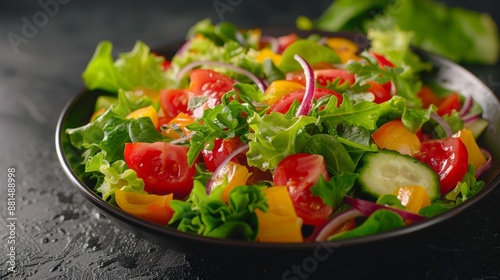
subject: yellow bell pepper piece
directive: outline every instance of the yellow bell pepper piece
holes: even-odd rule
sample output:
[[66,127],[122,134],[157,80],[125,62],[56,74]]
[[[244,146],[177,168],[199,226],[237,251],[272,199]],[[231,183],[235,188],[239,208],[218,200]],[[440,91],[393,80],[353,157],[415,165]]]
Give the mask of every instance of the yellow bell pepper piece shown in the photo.
[[468,160],[469,164],[473,164],[473,165],[476,170],[480,167],[485,164],[487,160],[481,151],[477,143],[471,130],[464,128],[456,133],[453,137],[457,137],[461,139],[467,149],[468,155]]
[[297,216],[291,199],[285,186],[273,186],[264,190],[268,206],[268,212],[263,212],[259,209],[255,210],[258,220],[259,226],[257,239],[262,242],[303,242],[301,227],[302,227],[302,220]]
[[[156,91],[142,87],[138,87],[133,90],[134,94],[141,97],[144,96],[149,98],[154,102],[155,102],[159,101],[160,97],[160,95],[159,91]],[[151,82],[153,82],[152,80]]]
[[213,185],[216,186],[222,184],[227,177],[227,184],[224,189],[222,195],[222,200],[227,203],[229,200],[229,194],[234,187],[244,185],[246,184],[247,180],[251,175],[248,169],[244,166],[234,162],[230,161],[221,169],[219,173],[214,180]]
[[405,186],[403,187],[398,187],[394,193],[401,202],[406,208],[406,210],[413,213],[417,213],[423,208],[430,205],[430,200],[428,195],[423,186]]
[[354,42],[348,39],[339,37],[336,37],[332,38],[328,38],[326,41],[326,45],[336,51],[340,58],[343,64],[350,60],[360,60],[360,58],[357,54],[357,53],[359,49],[358,45]]
[[149,117],[151,120],[155,128],[158,126],[158,115],[156,110],[152,106],[148,106],[148,107],[141,108],[136,110],[132,112],[125,117],[128,119],[138,119],[142,117]]
[[183,135],[187,135],[191,132],[185,127],[188,125],[194,122],[195,120],[194,118],[186,114],[181,112],[176,117],[169,121],[168,125],[164,127],[162,125],[161,131],[160,131],[162,135],[166,136],[172,139],[177,139],[181,137],[183,137],[182,136],[180,132],[181,131],[185,134]]
[[305,86],[297,82],[284,80],[278,80],[271,82],[271,83],[264,93],[265,95],[264,103],[265,102],[269,104],[272,104],[279,100],[282,96],[284,96],[289,93],[299,90],[301,90],[305,89]]
[[256,57],[257,62],[262,63],[267,59],[271,59],[274,65],[279,65],[282,59],[282,56],[272,51],[268,48],[262,48],[264,49],[260,50]]
[[169,222],[174,212],[169,204],[173,197],[173,194],[164,195],[142,194],[124,191],[118,188],[115,192],[115,199],[119,207],[125,212],[132,215],[158,224],[165,225]]

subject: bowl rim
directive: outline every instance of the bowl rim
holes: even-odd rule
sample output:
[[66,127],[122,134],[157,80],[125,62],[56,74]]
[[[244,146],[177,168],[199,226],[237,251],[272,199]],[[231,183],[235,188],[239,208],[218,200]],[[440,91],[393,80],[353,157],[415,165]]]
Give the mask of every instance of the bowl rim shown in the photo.
[[[215,238],[182,232],[172,227],[163,227],[143,219],[133,216],[106,202],[79,178],[66,156],[64,145],[65,124],[71,111],[89,90],[84,88],[70,98],[67,102],[59,116],[55,132],[55,144],[57,157],[64,172],[83,195],[89,201],[106,217],[120,220],[136,229],[147,230],[152,234],[175,238],[185,239],[187,241],[199,242],[228,247],[247,248],[267,250],[272,249],[297,250],[302,249],[314,249],[319,245],[330,248],[347,247],[371,244],[380,241],[386,241],[396,237],[401,237],[410,235],[432,227],[445,221],[450,220],[475,205],[495,189],[500,183],[500,170],[498,170],[491,181],[486,184],[482,190],[461,204],[441,214],[407,226],[371,235],[335,241],[306,242],[298,243],[263,242],[227,239]],[[462,66],[438,55],[420,50],[416,50],[419,56],[425,55],[427,59],[436,60],[459,71],[495,97],[498,107],[500,107],[500,103],[493,91],[476,76]],[[169,46],[176,46],[180,44],[176,43],[161,47],[166,50]]]

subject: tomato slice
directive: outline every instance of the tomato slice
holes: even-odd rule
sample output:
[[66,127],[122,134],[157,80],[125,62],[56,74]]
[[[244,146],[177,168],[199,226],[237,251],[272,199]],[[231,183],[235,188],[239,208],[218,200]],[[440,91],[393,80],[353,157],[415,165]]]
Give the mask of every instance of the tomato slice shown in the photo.
[[190,72],[189,99],[194,97],[201,96],[207,97],[209,99],[202,105],[192,111],[194,117],[198,118],[202,116],[205,109],[214,107],[220,103],[222,95],[223,95],[229,91],[233,90],[234,81],[229,77],[215,71],[206,69],[195,69]]
[[186,113],[187,111],[188,97],[188,93],[187,89],[167,89],[160,92],[160,104],[165,116],[171,119],[175,117],[180,113]]
[[438,112],[437,110],[438,115],[442,116],[450,114],[453,110],[459,111],[461,107],[461,104],[459,99],[459,95],[457,93],[453,93],[441,100],[437,106],[438,106]]
[[183,198],[189,194],[193,186],[193,177],[195,174],[195,165],[189,167],[187,156],[188,148],[183,146],[179,146],[164,142],[148,143],[125,143],[124,158],[127,165],[136,172],[138,177],[144,180],[145,186],[145,191],[151,194],[156,194],[163,195],[173,193],[176,198]]
[[[314,71],[314,73],[316,80],[320,85],[325,86],[333,81],[338,78],[340,78],[340,85],[347,81],[352,85],[355,81],[355,75],[350,73],[345,69],[319,69]],[[305,85],[305,76],[302,70],[297,72],[290,72],[285,75],[286,80],[297,82]]]
[[390,67],[395,67],[393,63],[390,61],[384,56],[380,54],[376,53],[372,51],[369,53],[372,54],[376,59],[380,68],[382,68],[382,69],[387,66]]
[[[203,157],[204,162],[206,166],[209,171],[214,172],[215,170],[224,160],[228,156],[237,148],[243,145],[242,141],[237,137],[233,138],[229,138],[225,139],[221,138],[214,140],[214,147],[210,150],[204,149],[201,153]],[[234,157],[232,160],[233,162],[242,164],[238,161],[238,157]]]
[[277,38],[279,47],[278,52],[279,54],[283,52],[286,48],[298,39],[299,39],[299,36],[297,34],[293,33],[290,34],[281,36]]
[[319,155],[299,153],[287,157],[280,162],[274,170],[273,179],[274,186],[286,186],[294,205],[297,215],[303,219],[304,224],[319,226],[323,224],[328,220],[328,216],[332,213],[332,208],[324,204],[321,198],[312,194],[309,188],[316,184],[320,176],[324,176],[325,180],[329,180],[329,176],[327,172],[326,165],[323,157]]
[[[277,101],[269,107],[269,112],[278,112],[286,114],[295,100],[299,101],[300,104],[303,99],[305,94],[305,90],[299,90],[290,93],[282,97]],[[322,88],[317,88],[315,91],[314,98],[316,100],[324,96],[331,95],[336,95],[338,102],[338,107],[342,103],[343,99],[342,95],[334,91],[328,89]]]
[[[374,102],[378,104],[382,103],[391,99],[392,95],[391,97],[390,88],[388,92],[387,88],[386,90],[386,85],[381,85],[373,81],[369,81],[368,84],[370,84],[370,88],[367,90],[372,93],[373,93],[375,97]],[[390,82],[388,82],[390,87]]]
[[447,137],[446,138],[430,140],[423,143],[419,152],[414,155],[414,157],[428,165],[438,174],[440,182],[441,194],[442,196],[452,190],[463,177],[467,171],[468,167],[468,154],[467,149],[463,142],[459,138]]

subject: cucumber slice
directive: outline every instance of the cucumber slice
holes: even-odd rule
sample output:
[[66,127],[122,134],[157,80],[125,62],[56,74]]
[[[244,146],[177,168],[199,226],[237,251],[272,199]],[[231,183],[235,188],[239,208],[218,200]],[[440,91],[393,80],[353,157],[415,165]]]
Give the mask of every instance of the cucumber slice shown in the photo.
[[360,186],[361,194],[369,197],[375,199],[383,195],[389,194],[393,194],[398,187],[409,186],[423,186],[425,189],[431,201],[433,201],[439,197],[440,191],[439,179],[435,171],[425,164],[410,156],[401,154],[397,152],[388,150],[380,150],[379,152],[371,153],[366,153],[361,160],[361,165],[358,171],[360,175],[358,179]]
[[475,139],[477,139],[487,127],[488,125],[488,121],[484,119],[480,118],[473,121],[464,123],[464,128],[470,129],[473,134]]

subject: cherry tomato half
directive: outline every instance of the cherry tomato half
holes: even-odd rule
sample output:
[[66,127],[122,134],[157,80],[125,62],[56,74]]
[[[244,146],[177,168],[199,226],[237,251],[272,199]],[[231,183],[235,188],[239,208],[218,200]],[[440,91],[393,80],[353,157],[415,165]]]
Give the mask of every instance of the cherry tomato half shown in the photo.
[[191,98],[198,96],[203,96],[209,99],[201,106],[193,110],[193,116],[197,118],[202,116],[205,109],[214,107],[220,103],[222,95],[233,89],[234,81],[229,77],[215,71],[206,69],[195,69],[190,72],[189,96]]
[[316,184],[320,176],[324,176],[325,180],[329,180],[324,158],[319,155],[300,153],[286,157],[278,164],[274,171],[273,178],[273,182],[275,186],[286,186],[294,205],[297,215],[303,219],[304,224],[319,226],[325,223],[332,212],[332,208],[324,204],[321,198],[312,194],[310,187]]
[[439,176],[441,191],[441,196],[452,190],[463,177],[467,171],[468,167],[468,155],[467,148],[459,138],[448,137],[446,138],[430,140],[423,143],[419,152],[414,155],[414,157],[431,167]]
[[[228,156],[237,148],[243,145],[240,139],[238,137],[234,138],[229,138],[225,139],[221,138],[214,140],[214,147],[210,150],[204,149],[201,153],[203,157],[204,162],[206,166],[209,171],[214,172],[216,169],[224,160]],[[235,157],[231,160],[236,163],[245,163],[238,161],[238,157]]]
[[183,146],[179,146],[164,142],[146,143],[125,143],[124,158],[127,165],[136,172],[138,177],[144,180],[145,186],[145,191],[151,194],[163,195],[173,193],[175,198],[183,198],[190,193],[193,186],[193,177],[195,174],[195,165],[189,167],[187,156],[188,148]]

